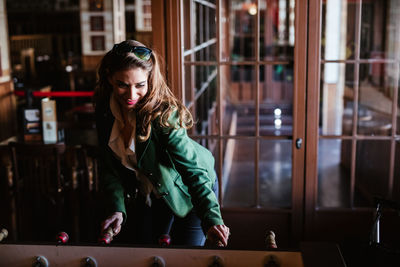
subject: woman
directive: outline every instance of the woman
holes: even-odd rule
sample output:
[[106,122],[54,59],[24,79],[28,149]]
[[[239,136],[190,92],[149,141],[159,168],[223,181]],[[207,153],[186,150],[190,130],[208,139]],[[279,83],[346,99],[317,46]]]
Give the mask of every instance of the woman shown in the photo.
[[[136,243],[155,243],[161,235],[171,233],[172,244],[183,245],[203,245],[205,240],[204,232],[210,242],[223,246],[227,245],[229,230],[223,223],[216,194],[218,184],[213,166],[214,160],[210,152],[188,137],[186,130],[193,125],[191,113],[173,96],[160,71],[158,54],[136,41],[128,40],[115,45],[103,58],[98,73],[98,82],[95,95],[96,109],[96,119],[99,141],[101,149],[100,177],[106,201],[106,208],[109,215],[102,223],[102,232],[111,226],[115,236],[119,233],[124,222],[134,228],[133,235]],[[130,206],[134,206],[133,210],[129,212]]]

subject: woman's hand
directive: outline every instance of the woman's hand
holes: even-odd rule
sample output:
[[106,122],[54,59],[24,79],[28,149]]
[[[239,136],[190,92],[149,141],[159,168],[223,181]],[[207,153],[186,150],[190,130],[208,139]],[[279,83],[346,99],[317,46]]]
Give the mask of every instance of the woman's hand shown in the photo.
[[223,247],[227,246],[230,233],[230,229],[227,226],[223,225],[215,225],[211,227],[210,227],[208,231],[207,232],[207,238],[211,243],[216,244],[221,247]]
[[123,217],[122,212],[115,212],[112,214],[106,219],[102,222],[101,227],[101,232],[104,233],[108,227],[111,227],[113,231],[113,234],[116,235],[120,232],[121,228],[121,225],[123,221]]

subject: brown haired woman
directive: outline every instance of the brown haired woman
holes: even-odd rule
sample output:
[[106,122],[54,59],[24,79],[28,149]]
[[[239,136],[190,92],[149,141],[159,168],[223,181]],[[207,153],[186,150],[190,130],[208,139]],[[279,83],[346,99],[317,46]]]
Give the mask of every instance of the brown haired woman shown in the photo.
[[224,246],[228,244],[229,228],[224,225],[216,195],[218,183],[214,169],[214,158],[209,151],[188,137],[186,130],[193,125],[192,116],[182,103],[176,99],[168,87],[160,70],[158,57],[156,53],[137,41],[129,40],[115,45],[103,58],[98,73],[98,80],[95,97],[97,129],[101,151],[100,168],[100,176],[103,192],[106,199],[107,218],[102,223],[102,232],[111,226],[114,234],[118,234],[123,223],[127,222],[128,227],[123,226],[123,231],[130,228],[131,232],[121,233],[136,243],[156,243],[162,234],[171,234],[172,244],[197,246],[205,244],[205,234],[210,242]]

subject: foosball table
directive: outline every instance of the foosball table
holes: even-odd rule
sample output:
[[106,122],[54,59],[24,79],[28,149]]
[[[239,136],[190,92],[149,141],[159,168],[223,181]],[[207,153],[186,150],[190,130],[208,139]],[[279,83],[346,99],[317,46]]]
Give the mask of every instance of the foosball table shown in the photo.
[[[334,243],[302,243],[299,251],[290,251],[278,250],[275,240],[275,234],[271,231],[267,232],[266,245],[266,250],[233,250],[225,248],[218,248],[209,244],[205,247],[184,248],[180,247],[170,247],[170,235],[162,235],[159,240],[159,247],[134,247],[110,245],[114,235],[111,227],[100,236],[98,245],[68,245],[69,236],[66,232],[57,233],[54,244],[16,244],[0,243],[0,266],[11,266],[15,267],[24,266],[42,267],[55,266],[83,266],[87,267],[108,266],[150,266],[154,267],[175,266],[207,266],[211,267],[236,266],[293,267],[316,267],[345,266],[344,262],[339,249]],[[9,233],[5,228],[0,231],[0,242],[4,240]]]
[[328,243],[303,243],[299,251],[268,250],[262,251],[219,249],[195,248],[155,247],[131,247],[98,245],[98,246],[64,245],[0,244],[0,266],[11,266],[15,267],[30,266],[40,267],[53,266],[85,266],[89,267],[102,266],[147,266],[159,267],[166,266],[208,266],[213,267],[234,266],[293,267],[313,267],[346,266],[336,245]]

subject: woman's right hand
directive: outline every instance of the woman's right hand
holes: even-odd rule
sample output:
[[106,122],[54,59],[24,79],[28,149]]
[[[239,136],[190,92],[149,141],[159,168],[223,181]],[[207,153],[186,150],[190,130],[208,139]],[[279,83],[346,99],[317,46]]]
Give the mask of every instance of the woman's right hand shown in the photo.
[[123,217],[122,212],[114,212],[106,219],[102,222],[101,227],[101,232],[103,233],[105,232],[107,228],[111,227],[113,231],[114,235],[116,235],[120,232],[121,228],[121,225],[123,221]]

